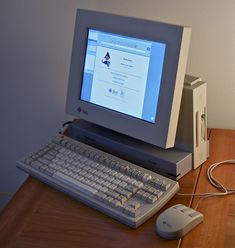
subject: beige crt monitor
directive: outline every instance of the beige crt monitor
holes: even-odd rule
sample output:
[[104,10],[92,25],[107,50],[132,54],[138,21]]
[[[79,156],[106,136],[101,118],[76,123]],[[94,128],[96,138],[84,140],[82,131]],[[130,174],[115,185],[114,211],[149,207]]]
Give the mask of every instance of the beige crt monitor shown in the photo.
[[174,146],[186,66],[189,47],[191,28],[174,24],[168,24],[154,21],[87,10],[78,9],[77,12],[70,70],[68,91],[66,105],[66,112],[74,116],[94,124],[138,140],[163,148],[169,148]]

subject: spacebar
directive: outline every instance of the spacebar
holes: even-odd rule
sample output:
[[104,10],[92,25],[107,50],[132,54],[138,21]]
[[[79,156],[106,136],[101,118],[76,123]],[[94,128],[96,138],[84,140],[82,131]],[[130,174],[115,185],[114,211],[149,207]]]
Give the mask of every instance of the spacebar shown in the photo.
[[74,179],[60,172],[55,172],[53,175],[53,177],[65,184],[76,189],[80,191],[86,195],[93,196],[97,191],[97,190]]

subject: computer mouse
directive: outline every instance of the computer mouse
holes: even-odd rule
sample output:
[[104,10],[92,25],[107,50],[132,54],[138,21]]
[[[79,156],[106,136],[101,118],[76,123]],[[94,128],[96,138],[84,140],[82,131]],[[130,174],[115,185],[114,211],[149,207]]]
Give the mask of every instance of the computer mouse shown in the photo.
[[159,216],[156,221],[156,230],[158,234],[162,237],[166,239],[178,239],[182,237],[186,234],[203,221],[203,214],[197,211],[182,204],[177,204],[167,209],[162,213]]

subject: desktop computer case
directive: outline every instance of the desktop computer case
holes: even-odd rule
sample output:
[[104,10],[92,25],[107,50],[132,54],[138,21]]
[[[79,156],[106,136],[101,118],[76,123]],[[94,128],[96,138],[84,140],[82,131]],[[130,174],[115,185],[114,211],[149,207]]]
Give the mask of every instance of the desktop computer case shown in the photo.
[[207,93],[206,83],[201,80],[201,78],[193,76],[187,75],[185,77],[184,87],[182,96],[180,113],[178,123],[177,133],[176,137],[175,146],[178,148],[191,152],[193,156],[192,168],[195,169],[202,164],[206,160],[209,155],[209,142],[207,139],[207,102],[206,91]]

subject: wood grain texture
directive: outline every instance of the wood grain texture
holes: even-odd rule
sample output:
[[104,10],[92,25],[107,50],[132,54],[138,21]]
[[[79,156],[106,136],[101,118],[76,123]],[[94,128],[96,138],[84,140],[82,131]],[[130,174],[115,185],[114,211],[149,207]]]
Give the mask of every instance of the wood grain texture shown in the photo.
[[[204,222],[183,239],[181,247],[188,247],[192,248],[196,247],[231,248],[235,248],[235,195],[228,195],[230,196],[213,197],[202,200],[197,210],[204,214]],[[207,168],[213,163],[229,159],[235,159],[235,131],[227,130],[213,129],[210,136],[210,156],[206,163],[201,167],[201,171],[197,186],[196,192],[219,192],[215,188],[210,185],[207,179],[206,174]],[[217,168],[214,173],[214,176],[227,187],[235,188],[235,164],[227,164]],[[197,205],[198,198],[194,198],[192,206]]]
[[[133,246],[138,247],[156,247],[156,243],[163,247],[177,247],[178,241],[166,241],[158,237],[155,232],[155,223],[156,215],[136,230],[132,229],[105,215],[64,194],[45,185],[30,177],[25,183],[7,207],[2,213],[0,217],[0,247],[59,247],[129,247]],[[174,199],[166,205],[165,208],[178,201],[177,199]]]
[[[192,197],[185,197],[176,195],[154,216],[136,230],[130,228],[107,216],[34,179],[29,177],[0,215],[0,247],[9,248],[30,247],[37,248],[54,247],[59,248],[66,247],[129,247],[145,247],[149,248],[154,247],[221,247],[234,247],[235,215],[235,205],[234,196],[208,199],[202,202],[198,210],[205,214],[205,221],[184,238],[180,240],[168,241],[161,238],[155,233],[155,225],[156,217],[164,210],[170,206],[179,203],[188,205],[197,203]],[[211,137],[211,155],[208,161],[201,167],[196,170],[190,172],[179,181],[182,194],[195,191],[202,192],[212,190],[210,185],[206,182],[205,172],[208,165],[215,161],[231,158],[235,155],[235,131],[216,130],[212,130]],[[226,181],[232,187],[235,178],[234,167],[227,165],[226,169],[221,167],[216,172],[221,179]]]

